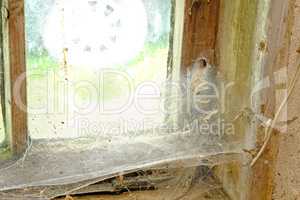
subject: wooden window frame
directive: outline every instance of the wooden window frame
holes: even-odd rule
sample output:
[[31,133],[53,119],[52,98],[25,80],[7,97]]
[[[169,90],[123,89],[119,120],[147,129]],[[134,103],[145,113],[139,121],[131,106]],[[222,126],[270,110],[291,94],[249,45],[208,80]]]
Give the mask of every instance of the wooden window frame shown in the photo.
[[[3,57],[5,78],[5,113],[6,125],[9,137],[7,139],[10,149],[14,156],[19,156],[26,151],[29,140],[27,122],[27,113],[17,106],[17,101],[12,95],[15,85],[17,79],[26,72],[24,9],[24,0],[2,0],[2,16],[4,11],[5,20],[2,26],[4,32],[7,32],[9,38],[3,38],[3,43],[4,49],[7,49],[8,55],[4,53]],[[172,63],[181,65],[180,73],[185,73],[188,68],[199,55],[207,55],[210,61],[217,66],[221,63],[222,45],[220,41],[220,35],[224,31],[221,27],[220,22],[225,23],[220,17],[220,9],[224,9],[222,0],[185,0],[184,13],[184,18],[182,24],[176,25],[178,30],[175,30],[175,35],[182,35],[182,40],[171,46],[175,52],[180,47],[182,53],[174,52],[181,58],[175,57]],[[224,185],[225,189],[233,199],[238,199],[244,192],[248,194],[247,199],[269,199],[272,192],[273,171],[276,158],[276,151],[278,147],[276,138],[273,138],[264,155],[250,172],[251,176],[248,182],[250,186],[248,189],[243,188],[238,192],[228,185],[236,185],[241,183],[241,173],[244,172],[244,167],[238,165],[224,166],[219,171],[221,181],[227,176],[237,175],[238,178],[234,179],[226,178]],[[239,72],[247,76],[251,75],[249,71],[242,71],[237,67],[229,69],[223,66],[219,69],[229,76],[234,75]],[[20,100],[26,105],[27,101],[26,94],[26,82],[20,87]],[[269,65],[262,70],[270,74],[284,61],[278,60],[275,68]],[[272,115],[275,111],[274,105],[268,104],[264,111],[266,115]],[[280,0],[271,0],[270,5],[277,8],[281,5]],[[275,14],[271,13],[265,20],[271,18],[272,25],[277,23]],[[266,95],[273,94],[269,97],[274,99],[274,88],[262,95]],[[241,29],[245,28],[241,23],[236,29]],[[266,158],[271,164],[265,165]],[[240,12],[244,12],[246,8],[241,8]],[[247,38],[240,37],[239,39],[243,39],[247,40]],[[227,175],[229,170],[232,175]],[[258,183],[261,187],[256,187]],[[254,6],[258,6],[257,2]],[[241,7],[244,5],[236,5]],[[252,13],[248,13],[250,17]],[[257,132],[261,131],[258,128]]]
[[28,143],[27,111],[19,108],[17,105],[18,101],[24,102],[23,103],[26,108],[27,102],[27,98],[26,79],[20,87],[18,95],[19,99],[14,98],[13,90],[17,86],[16,82],[19,77],[26,74],[26,59],[25,36],[25,29],[24,0],[1,0],[2,8],[1,6],[2,18],[2,41],[3,51],[2,51],[4,74],[4,91],[2,94],[4,97],[4,105],[6,137],[6,141],[5,142],[13,157],[17,157],[24,153],[27,147]]

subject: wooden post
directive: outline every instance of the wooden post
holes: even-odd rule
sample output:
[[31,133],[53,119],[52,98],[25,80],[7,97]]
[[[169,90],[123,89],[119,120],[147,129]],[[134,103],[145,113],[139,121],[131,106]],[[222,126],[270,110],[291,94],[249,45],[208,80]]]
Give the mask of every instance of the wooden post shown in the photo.
[[[8,9],[7,26],[8,30],[6,32],[8,35],[7,42],[8,50],[7,48],[9,60],[8,66],[5,67],[6,78],[5,82],[7,90],[6,93],[6,111],[8,111],[6,115],[7,123],[7,130],[10,137],[9,142],[10,142],[11,150],[14,155],[19,155],[23,153],[26,149],[28,140],[27,117],[27,113],[26,106],[27,108],[26,76],[24,76],[26,72],[26,61],[25,38],[25,29],[24,0],[8,0],[6,5]],[[20,84],[16,81],[21,77],[23,77],[22,83],[18,89],[16,84]]]
[[[273,119],[278,111],[279,107],[285,97],[278,99],[278,95],[275,94],[279,83],[276,83],[276,73],[282,70],[283,73],[287,72],[288,61],[291,35],[290,28],[291,24],[288,14],[292,14],[294,7],[288,7],[293,1],[270,0],[268,22],[266,29],[266,40],[264,41],[266,48],[264,55],[265,64],[263,65],[262,72],[264,77],[268,77],[270,80],[270,87],[261,94],[261,114],[269,118]],[[279,149],[279,138],[280,130],[273,129],[270,135],[270,140],[267,140],[267,145],[262,154],[252,167],[249,196],[249,199],[260,199],[273,200],[272,196],[274,188],[274,182],[276,169],[277,156]],[[266,142],[264,138],[265,130],[258,126],[256,136],[262,135],[262,137],[257,137],[257,146],[260,150],[262,144]],[[288,79],[287,74],[280,74],[284,76]],[[289,86],[285,85],[286,89]]]
[[219,10],[220,0],[213,0],[209,1],[205,0],[197,0],[199,1],[191,0],[186,0],[185,6],[184,23],[184,30],[182,48],[182,62],[181,66],[183,72],[192,64],[194,60],[201,56],[207,56],[210,61],[215,62],[215,51],[217,41],[218,25]]
[[[185,76],[189,67],[191,67],[195,60],[202,56],[206,57],[209,63],[215,65],[216,63],[216,50],[218,27],[219,10],[220,0],[214,0],[210,1],[206,0],[185,0],[184,11],[183,27],[183,31],[181,49],[180,72],[180,76],[182,84],[186,81]],[[185,99],[180,106],[182,109],[181,114],[179,117],[178,125],[182,127],[184,122],[186,118],[187,108],[188,103]]]
[[[250,0],[241,1],[239,0],[233,0],[229,2],[223,0],[221,4],[221,9],[218,44],[220,51],[220,70],[226,81],[235,83],[227,97],[228,106],[227,119],[234,119],[243,108],[250,108],[255,114],[264,116],[268,118],[273,119],[276,112],[276,101],[274,80],[274,73],[280,69],[286,66],[285,34],[287,1],[275,0],[268,1]],[[226,191],[233,200],[247,199],[251,200],[254,199],[272,199],[272,194],[275,164],[278,147],[278,133],[274,131],[266,148],[254,166],[236,164],[220,166],[218,175]],[[255,119],[255,123],[245,119],[235,123],[236,137],[244,139],[245,155],[249,155],[251,163],[252,156],[256,157],[258,152],[265,141],[264,134],[265,129],[259,121]],[[270,87],[259,90],[256,95],[252,96],[253,89],[257,88],[259,81],[270,79]]]

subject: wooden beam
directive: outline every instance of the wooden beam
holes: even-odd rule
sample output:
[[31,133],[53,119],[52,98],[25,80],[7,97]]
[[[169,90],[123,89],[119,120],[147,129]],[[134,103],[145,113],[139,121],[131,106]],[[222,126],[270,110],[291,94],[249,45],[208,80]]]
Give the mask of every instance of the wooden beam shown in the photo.
[[[251,85],[253,73],[252,68],[253,64],[252,63],[253,52],[256,46],[255,43],[255,28],[257,23],[257,0],[247,0],[243,1],[239,0],[232,0],[230,1],[222,1],[220,8],[220,16],[218,40],[218,47],[220,52],[218,69],[221,75],[225,85],[234,84],[230,88],[222,92],[226,92],[225,102],[223,102],[224,120],[228,123],[234,125],[234,135],[227,136],[229,141],[238,141],[244,145],[246,149],[255,142],[255,131],[250,132],[251,123],[247,119],[243,118],[239,120],[233,120],[246,108],[251,108]],[[232,163],[228,165],[222,165],[217,167],[216,173],[223,185],[224,189],[230,196],[234,200],[246,199],[247,192],[249,188],[248,179],[247,181],[249,171],[248,167],[242,165],[248,160],[248,156],[246,153],[245,160],[240,160],[240,163]]]
[[200,56],[206,56],[210,61],[214,63],[215,59],[215,51],[217,40],[218,26],[219,10],[220,0],[197,0],[199,1],[191,0],[186,0],[185,6],[184,23],[184,30],[182,48],[182,62],[181,66],[183,71],[185,71],[187,67],[191,65],[195,59],[196,59]]
[[[218,29],[219,8],[220,4],[220,0],[185,0],[184,8],[183,25],[183,31],[181,47],[180,72],[180,76],[181,82],[187,81],[184,77],[188,70],[192,65],[196,59],[203,56],[207,59],[210,64],[215,65],[217,64],[216,55],[216,49]],[[182,111],[178,118],[178,124],[182,127],[184,122],[187,117],[186,113],[190,112],[186,110],[188,102],[184,100],[181,105]]]
[[10,128],[10,137],[11,149],[14,155],[18,155],[23,153],[27,147],[28,136],[27,123],[27,113],[26,106],[27,108],[26,76],[23,76],[25,78],[20,86],[19,90],[15,91],[14,90],[18,83],[17,81],[20,77],[26,73],[26,66],[25,33],[25,27],[24,4],[24,0],[8,0],[8,37],[9,57],[10,93],[10,99],[8,96],[8,104],[10,111],[10,119],[9,117],[11,127]]
[[[266,53],[264,54],[264,58],[267,62],[263,66],[262,72],[264,77],[269,77],[271,83],[269,88],[262,93],[261,98],[261,114],[269,118],[274,119],[274,117],[278,111],[279,106],[286,97],[287,96],[276,94],[276,78],[276,73],[281,71],[283,76],[287,78],[287,70],[291,37],[291,27],[294,25],[290,18],[293,18],[294,5],[293,4],[294,0],[289,1],[271,0],[270,3],[270,9],[268,19],[269,24],[267,24],[268,30],[266,34]],[[260,199],[273,200],[272,196],[274,188],[274,184],[278,151],[279,151],[279,134],[284,134],[277,130],[273,129],[271,133],[270,140],[267,140],[267,145],[262,154],[252,168],[249,199]],[[257,137],[257,145],[258,149],[261,149],[262,145],[266,142],[264,137],[265,133],[265,129],[258,127],[257,132],[257,136],[263,136],[261,137]]]
[[[193,63],[197,59],[202,56],[205,56],[210,64],[217,65],[217,60],[216,49],[218,28],[220,0],[185,0],[183,8],[183,28],[180,29],[180,33],[174,34],[177,36],[173,42],[177,43],[176,39],[181,38],[181,45],[173,45],[182,51],[180,53],[181,55],[179,60],[176,52],[179,50],[175,50],[175,57],[176,61],[181,60],[178,62],[173,62],[180,66],[179,73],[179,79],[184,82],[186,81],[184,76],[189,68]],[[186,113],[187,103],[184,99],[183,105],[179,104],[182,107],[183,111],[179,118],[178,124],[182,127],[186,117],[184,113]],[[194,167],[186,170],[185,174],[194,177],[196,176],[198,168]],[[182,20],[177,20],[175,26],[182,27],[180,23],[182,23]],[[178,18],[182,17],[178,12],[176,14]],[[179,9],[178,10],[179,3],[177,3],[177,12]],[[192,191],[189,193],[192,194]]]
[[[3,50],[2,50],[0,54],[0,99],[1,105],[0,103],[1,109],[0,107],[1,112],[0,115],[2,115],[0,118],[2,119],[4,126],[5,124],[5,118],[6,114],[5,107],[5,84],[4,79],[5,81],[4,70],[4,66],[5,64],[4,59],[4,55]],[[4,28],[5,30],[4,22],[6,19],[6,15],[7,13],[3,6],[3,2],[1,1],[0,0],[2,9],[1,8],[0,31],[0,48],[2,49],[4,49]],[[4,143],[6,143],[5,140]],[[3,144],[5,145],[7,145],[7,144]],[[4,145],[2,144],[0,144],[1,145]],[[0,123],[2,123],[1,121]],[[0,147],[1,149],[1,146]]]
[[[275,0],[268,1],[250,0],[241,1],[239,0],[233,0],[229,2],[222,0],[220,8],[220,20],[218,45],[220,49],[220,64],[219,69],[226,82],[231,82],[235,83],[231,90],[227,91],[226,100],[227,112],[225,117],[230,120],[235,118],[244,108],[250,108],[255,113],[273,119],[276,111],[276,100],[274,78],[275,72],[286,66],[286,54],[284,34],[286,22],[286,12],[285,12],[287,1]],[[246,199],[272,199],[272,194],[274,175],[274,171],[278,149],[278,134],[274,131],[270,140],[263,154],[253,167],[246,165],[232,164],[234,165],[225,165],[218,168],[218,176],[223,184],[224,189],[230,196],[233,200]],[[265,141],[265,129],[259,121],[253,122],[244,119],[235,122],[236,139],[240,141],[244,141],[245,149],[245,160],[247,164],[249,155],[251,163],[251,156],[255,157]],[[252,96],[252,91],[258,86],[258,82],[266,79],[270,80],[271,86],[265,89],[261,89],[256,95]]]

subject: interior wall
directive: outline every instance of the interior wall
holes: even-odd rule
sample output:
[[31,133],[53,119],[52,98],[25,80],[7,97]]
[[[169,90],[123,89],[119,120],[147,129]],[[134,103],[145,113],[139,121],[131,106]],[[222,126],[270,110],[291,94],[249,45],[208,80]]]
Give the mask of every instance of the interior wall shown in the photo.
[[[279,135],[279,151],[277,163],[276,168],[275,181],[275,185],[273,195],[273,200],[296,200],[300,199],[300,138],[300,123],[299,119],[300,103],[300,80],[298,80],[296,86],[292,95],[288,103],[288,127],[287,132]],[[289,20],[290,28],[288,34],[290,34],[290,39],[288,67],[288,78],[290,83],[300,62],[300,0],[290,0],[290,11]]]

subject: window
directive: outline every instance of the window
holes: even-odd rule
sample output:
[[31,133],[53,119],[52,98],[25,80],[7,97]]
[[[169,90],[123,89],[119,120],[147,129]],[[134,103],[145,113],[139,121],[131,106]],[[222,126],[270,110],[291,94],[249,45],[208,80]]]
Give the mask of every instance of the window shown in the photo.
[[[4,92],[5,129],[9,158],[0,158],[0,191],[7,191],[0,195],[20,194],[22,198],[25,192],[30,197],[47,198],[76,193],[81,189],[112,177],[119,177],[118,181],[122,184],[125,176],[134,177],[143,169],[146,175],[153,175],[158,168],[159,173],[172,175],[170,168],[186,168],[183,178],[192,184],[197,180],[210,182],[210,178],[220,180],[218,187],[225,190],[232,199],[239,199],[249,192],[248,184],[257,178],[247,176],[257,169],[246,166],[252,159],[251,154],[256,151],[257,143],[266,142],[259,139],[261,122],[255,118],[255,113],[273,115],[273,107],[264,112],[259,105],[269,105],[267,100],[251,96],[259,79],[264,78],[262,72],[272,72],[276,57],[256,48],[263,38],[267,38],[267,43],[277,42],[279,35],[275,30],[287,22],[278,23],[283,15],[278,15],[275,6],[284,13],[286,7],[283,1],[274,2],[240,1],[233,2],[217,0],[212,1],[176,0],[171,1],[150,0],[49,0],[12,0],[3,2],[2,17],[2,45]],[[258,174],[268,174],[271,167],[259,159],[258,166],[265,169]],[[277,55],[277,45],[267,50]],[[144,127],[144,119],[150,120],[150,126]],[[193,108],[205,104],[205,110]],[[253,106],[252,98],[258,99]],[[263,91],[261,95],[266,96],[268,92]],[[119,122],[120,118],[128,121]]]
[[[106,132],[107,136],[113,135],[125,137],[127,133],[148,129],[142,127],[149,125],[149,129],[163,121],[163,115],[160,111],[160,105],[159,98],[166,79],[169,45],[171,6],[171,0],[161,1],[156,0],[146,1],[140,0],[122,1],[110,0],[103,1],[93,0],[82,0],[74,2],[70,0],[58,1],[27,0],[25,8],[26,20],[27,66],[29,122],[29,131],[32,138],[69,138],[86,137],[90,135],[96,135],[100,132]],[[154,99],[144,100],[139,96],[152,95]],[[121,133],[116,133],[116,129],[123,129],[124,125],[129,127]]]

